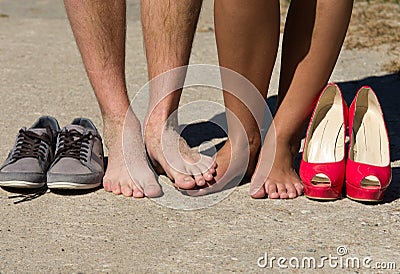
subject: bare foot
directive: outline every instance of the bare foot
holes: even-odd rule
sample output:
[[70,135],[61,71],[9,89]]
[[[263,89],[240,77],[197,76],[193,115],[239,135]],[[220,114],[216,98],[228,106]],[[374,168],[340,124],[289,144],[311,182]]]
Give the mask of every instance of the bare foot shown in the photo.
[[257,157],[260,147],[260,142],[258,141],[254,144],[232,144],[229,137],[223,147],[217,152],[216,159],[217,166],[214,180],[210,182],[204,187],[200,189],[184,192],[188,195],[193,196],[199,196],[217,192],[229,187],[236,185],[245,177],[249,177],[252,175],[257,163]]
[[262,148],[256,169],[251,181],[250,189],[250,193],[253,198],[263,198],[267,196],[272,199],[282,198],[281,199],[295,198],[303,193],[303,187],[300,179],[293,167],[293,160],[298,151],[298,146],[282,142],[277,142],[276,147],[275,158],[273,158],[275,148],[275,142],[270,143],[266,142]]
[[145,137],[146,149],[156,171],[161,174],[164,173],[171,179],[178,188],[183,189],[192,189],[198,186],[204,186],[209,181],[213,181],[216,165],[214,161],[211,157],[203,155],[196,151],[190,148],[186,142],[175,129],[175,126],[166,125],[164,128],[164,123],[157,121],[154,122],[150,121],[147,125],[145,133]]
[[154,175],[147,162],[142,139],[140,124],[135,117],[131,116],[131,118],[126,120],[124,132],[123,122],[115,122],[105,121],[105,128],[104,132],[106,145],[109,151],[108,158],[108,166],[103,181],[104,189],[117,195],[132,196],[136,198],[141,198],[145,196],[150,197],[157,197],[162,195],[162,191]]
[[[218,183],[221,179],[227,175],[227,173],[231,174],[234,176],[240,176],[239,170],[243,171],[241,173],[245,172],[245,177],[250,177],[255,169],[257,161],[257,157],[259,150],[260,145],[258,141],[257,144],[244,145],[240,144],[236,145],[232,145],[229,138],[228,138],[226,142],[222,148],[218,152],[216,158],[217,167],[216,172],[215,181]],[[250,151],[250,153],[245,153],[245,151]],[[228,172],[228,169],[232,171]]]

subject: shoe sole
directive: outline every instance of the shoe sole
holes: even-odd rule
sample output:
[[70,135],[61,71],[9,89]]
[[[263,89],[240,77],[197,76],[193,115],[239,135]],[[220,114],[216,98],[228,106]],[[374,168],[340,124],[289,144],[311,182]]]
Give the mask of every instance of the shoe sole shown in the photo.
[[380,200],[374,199],[369,199],[355,198],[348,195],[346,195],[347,197],[348,198],[354,201],[361,202],[375,203],[379,203],[383,201],[383,199],[378,199]]
[[305,196],[310,199],[314,200],[329,201],[337,200],[342,198],[341,191],[337,187],[333,188],[331,187],[313,186],[307,185],[309,184],[304,184],[304,196]]
[[0,187],[20,188],[27,189],[41,188],[42,187],[46,184],[45,182],[41,183],[38,183],[26,181],[3,181],[1,182],[0,183]]
[[311,196],[304,194],[304,196],[311,200],[320,201],[333,201],[341,199],[341,197],[334,198],[332,197],[333,198],[328,197],[328,198],[321,197],[317,197]]
[[49,183],[48,181],[47,186],[50,189],[67,189],[71,190],[77,189],[75,190],[84,189],[92,189],[97,187],[100,186],[101,183],[88,184],[77,183],[69,182],[53,182]]

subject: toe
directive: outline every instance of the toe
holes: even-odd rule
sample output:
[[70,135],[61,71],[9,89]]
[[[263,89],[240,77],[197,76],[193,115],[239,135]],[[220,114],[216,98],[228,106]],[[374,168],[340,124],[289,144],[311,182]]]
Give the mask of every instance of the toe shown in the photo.
[[272,199],[278,199],[280,196],[278,192],[277,184],[273,182],[269,181],[267,186],[268,192],[268,197]]
[[214,178],[213,173],[214,173],[216,172],[210,173],[212,172],[207,172],[203,174],[204,179],[208,181],[212,181]]
[[215,180],[215,175],[216,171],[214,170],[208,170],[204,172],[203,173],[203,177],[207,182],[211,182]]
[[145,196],[151,198],[159,197],[162,196],[163,193],[161,188],[157,181],[154,177],[151,177],[144,180],[141,180],[140,185],[141,185]]
[[250,194],[252,198],[259,199],[265,198],[266,197],[266,193],[265,188],[264,186],[260,187],[259,189],[254,192]]
[[163,192],[161,188],[157,183],[157,185],[153,185],[149,184],[150,185],[146,185],[144,189],[144,193],[146,197],[153,198],[159,197],[163,195]]
[[179,189],[186,189],[186,190],[195,188],[196,184],[196,182],[190,172],[184,173],[182,173],[176,170],[171,168],[172,169],[165,169],[166,174],[171,181],[173,181],[174,185]]
[[139,188],[139,189],[146,197],[153,198],[161,196],[162,194],[161,186],[159,185],[155,175],[154,174],[151,170],[150,168],[146,167],[144,169],[143,167],[140,173],[136,173],[136,178],[132,178],[135,188]]
[[132,187],[127,184],[123,184],[121,187],[121,191],[123,195],[124,196],[129,197],[133,195],[133,192]]
[[215,173],[217,167],[217,163],[216,163],[215,159],[211,158],[212,157],[208,157],[204,159],[199,165],[201,168],[203,175],[204,173],[208,173],[212,174]]
[[303,194],[303,190],[304,188],[302,184],[303,183],[297,182],[299,183],[295,183],[294,185],[297,192],[298,197],[299,196]]
[[214,175],[216,172],[216,170],[218,166],[216,162],[215,161],[211,167],[208,167],[208,171],[206,171],[212,175]]
[[115,182],[117,183],[112,183],[111,188],[111,190],[114,194],[119,195],[121,194],[121,187],[119,182]]
[[187,173],[192,175],[193,176],[197,186],[204,186],[206,183],[205,178],[203,176],[202,172],[200,168],[196,166],[192,166],[187,168]]
[[[256,168],[251,178],[250,191],[250,195],[254,198],[261,198],[265,197],[270,194],[268,187],[269,180],[267,175],[263,173],[261,168]],[[264,197],[260,197],[261,193],[264,193]],[[257,197],[253,196],[256,195]]]
[[281,199],[285,199],[289,198],[289,196],[287,192],[286,185],[281,183],[276,185],[278,186],[277,187],[279,196]]
[[293,198],[297,197],[297,191],[294,185],[295,184],[289,183],[287,185],[286,183],[286,188],[288,196],[288,198],[294,199]]
[[202,187],[206,185],[206,182],[203,176],[201,175],[196,175],[194,176],[196,183],[196,185]]
[[264,198],[267,196],[267,192],[265,188],[265,183],[262,178],[263,177],[255,176],[254,176],[251,181],[250,188],[250,194],[252,198],[261,199],[259,198]]
[[201,173],[202,173],[205,180],[208,181],[212,181],[214,179],[214,175],[216,171],[214,167],[209,167],[204,165],[200,165]]
[[205,167],[208,168],[208,172],[212,174],[216,172],[217,164],[218,163],[214,162],[213,163],[211,166]]
[[105,191],[110,192],[111,190],[110,181],[108,180],[103,180],[103,187]]
[[136,198],[143,198],[144,196],[143,192],[138,188],[136,187],[134,187],[133,191],[132,196]]
[[175,185],[179,188],[184,189],[192,189],[196,186],[196,182],[194,178],[191,176],[190,176],[183,174],[176,174],[175,176],[171,176],[174,181]]

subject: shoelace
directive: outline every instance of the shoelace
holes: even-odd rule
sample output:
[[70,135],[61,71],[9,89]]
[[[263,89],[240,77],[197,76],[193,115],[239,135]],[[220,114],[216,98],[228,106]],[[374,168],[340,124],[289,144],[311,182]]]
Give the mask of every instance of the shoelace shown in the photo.
[[16,160],[27,157],[31,157],[43,160],[44,161],[46,157],[48,149],[51,145],[51,141],[49,133],[44,133],[40,135],[34,132],[25,129],[21,129],[17,137],[16,148],[12,156],[12,160]]
[[45,186],[43,187],[38,189],[32,190],[34,191],[27,190],[26,189],[27,193],[22,193],[17,195],[9,196],[8,199],[19,199],[12,202],[15,204],[18,204],[24,202],[30,201],[40,197],[41,196],[43,196],[48,190],[47,186]]
[[72,130],[63,130],[59,135],[59,141],[55,158],[60,159],[65,157],[69,157],[77,159],[81,161],[87,162],[87,157],[89,150],[90,146],[89,141],[93,138],[93,134],[91,132],[83,134],[73,128]]

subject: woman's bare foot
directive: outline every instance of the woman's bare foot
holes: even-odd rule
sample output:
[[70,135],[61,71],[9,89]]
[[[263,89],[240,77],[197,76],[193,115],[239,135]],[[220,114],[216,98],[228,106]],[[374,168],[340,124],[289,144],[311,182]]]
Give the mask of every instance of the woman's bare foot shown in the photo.
[[162,195],[162,191],[156,179],[154,174],[150,168],[147,161],[142,137],[140,124],[134,116],[126,119],[125,126],[123,122],[113,122],[105,121],[105,128],[104,132],[106,145],[108,149],[108,166],[103,181],[104,189],[117,195],[132,196],[136,198],[141,198],[145,196],[150,197],[157,197]]
[[[251,181],[250,189],[250,193],[253,198],[263,198],[267,196],[272,199],[282,198],[281,199],[295,198],[303,193],[303,187],[300,179],[293,167],[293,160],[298,151],[298,146],[288,143],[280,141],[277,141],[275,149],[275,142],[270,142],[266,141],[262,147],[257,166]],[[275,150],[275,157],[273,157],[274,151]]]
[[231,187],[240,183],[244,177],[250,177],[254,171],[257,161],[257,157],[260,147],[260,141],[250,144],[244,143],[236,144],[232,144],[229,138],[228,138],[225,144],[216,154],[216,170],[214,180],[206,183],[208,184],[199,189],[187,191],[185,193],[191,196],[200,196],[221,191],[226,188]]
[[190,148],[186,142],[175,129],[177,127],[163,123],[159,121],[149,121],[145,129],[145,142],[148,155],[151,160],[156,171],[160,174],[165,173],[174,183],[179,189],[192,189],[198,186],[205,186],[207,182],[213,180],[216,166],[216,164],[213,158],[203,155],[196,151]]
[[[337,60],[344,40],[351,15],[353,1],[315,1],[307,2],[299,0],[292,0],[286,22],[282,47],[281,70],[278,97],[278,109],[274,118],[276,130],[276,146],[268,142],[264,144],[256,170],[251,183],[251,194],[253,198],[262,198],[268,195],[269,198],[294,198],[302,194],[303,188],[300,180],[293,168],[293,157],[298,151],[299,138],[294,136],[302,132],[308,120],[313,108],[313,104],[329,79]],[[342,20],[332,23],[331,18],[339,16]],[[275,159],[271,161],[274,151],[276,147]]]
[[[223,177],[227,175],[227,172],[233,176],[243,176],[250,177],[253,173],[255,169],[257,161],[257,156],[260,149],[260,142],[257,142],[257,144],[246,145],[244,144],[232,145],[229,137],[224,145],[217,153],[216,159],[217,167],[216,171],[215,182],[218,183]],[[247,155],[244,151],[247,151],[251,152]],[[246,167],[242,167],[242,165],[246,165]],[[244,172],[246,174],[238,174]]]

